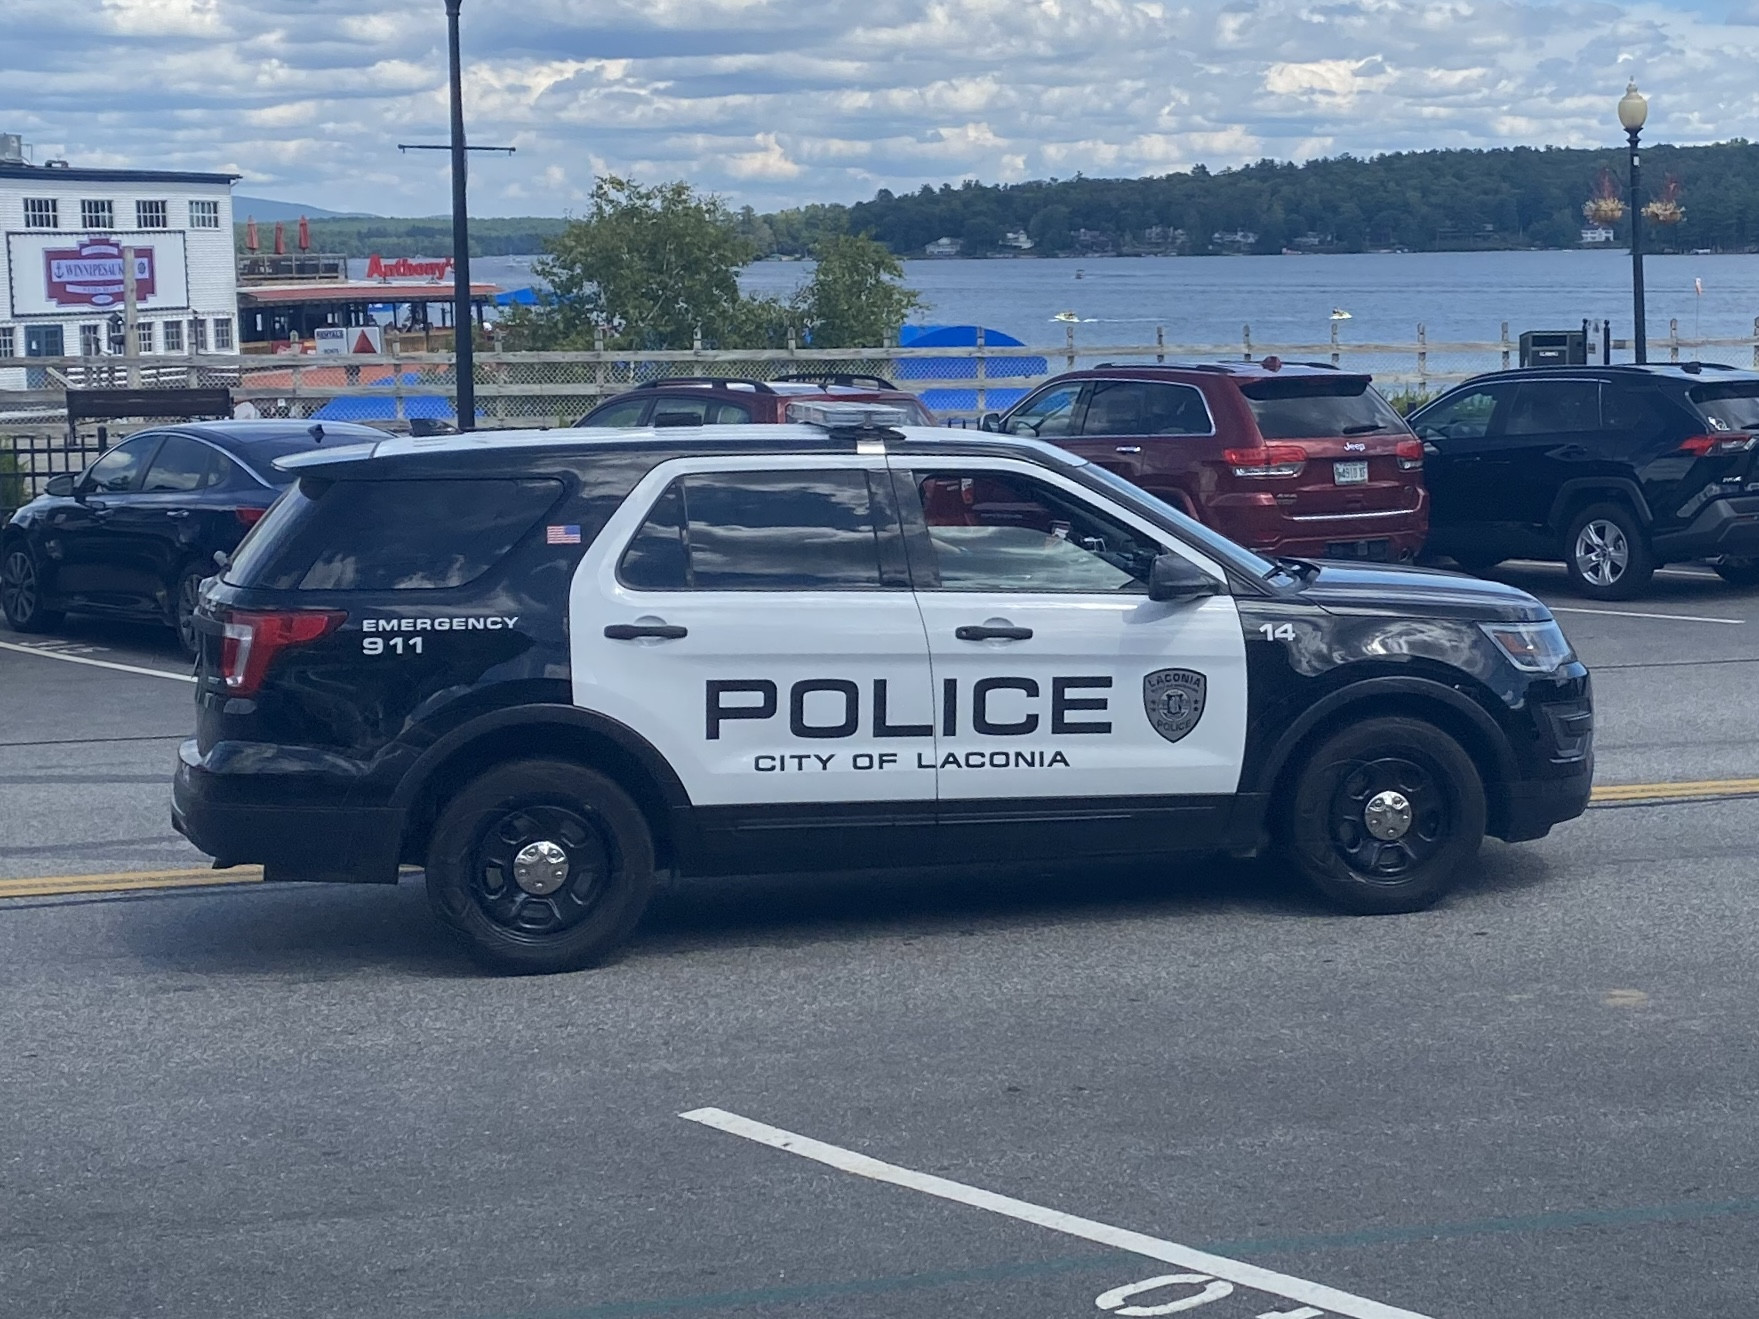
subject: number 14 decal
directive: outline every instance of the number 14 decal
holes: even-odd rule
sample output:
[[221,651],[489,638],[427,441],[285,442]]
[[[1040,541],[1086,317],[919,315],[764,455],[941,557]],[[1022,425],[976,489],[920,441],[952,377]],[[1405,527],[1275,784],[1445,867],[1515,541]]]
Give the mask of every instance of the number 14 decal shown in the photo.
[[1258,629],[1266,640],[1294,641],[1296,636],[1293,625],[1289,623],[1274,624],[1266,622],[1258,625]]

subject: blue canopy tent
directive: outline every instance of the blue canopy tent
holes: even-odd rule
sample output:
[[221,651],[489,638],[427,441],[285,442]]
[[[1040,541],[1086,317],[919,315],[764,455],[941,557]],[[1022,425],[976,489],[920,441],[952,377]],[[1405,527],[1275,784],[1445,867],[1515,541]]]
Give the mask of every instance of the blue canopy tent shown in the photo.
[[[923,379],[946,380],[977,379],[977,357],[968,354],[955,356],[899,359],[896,374],[900,380]],[[920,348],[942,347],[975,350],[979,327],[974,325],[902,326],[899,336],[899,347]],[[1048,360],[1041,356],[985,358],[985,382],[1042,376],[1049,372]],[[978,410],[977,389],[931,388],[921,392],[922,402],[934,411],[947,414],[973,413]],[[1005,410],[1025,396],[1030,389],[1018,387],[996,387],[986,383],[983,396],[986,410]],[[1024,347],[1022,341],[998,330],[983,327],[984,347]]]
[[[397,400],[388,393],[383,397],[352,397],[332,398],[312,414],[313,419],[358,422],[392,420],[397,417]],[[454,421],[454,402],[448,395],[410,394],[403,397],[403,416],[407,419]],[[407,386],[433,386],[433,379],[416,372],[402,372],[398,378],[389,375],[362,382],[367,385],[390,389],[395,382]]]

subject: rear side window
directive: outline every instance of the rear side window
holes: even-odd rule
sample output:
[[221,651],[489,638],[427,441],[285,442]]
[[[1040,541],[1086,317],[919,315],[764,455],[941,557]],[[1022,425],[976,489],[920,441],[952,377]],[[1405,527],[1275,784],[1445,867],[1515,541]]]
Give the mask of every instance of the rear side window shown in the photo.
[[584,417],[578,424],[582,426],[599,427],[631,427],[640,424],[641,418],[651,399],[643,397],[611,404]]
[[673,483],[656,503],[619,563],[619,577],[627,587],[650,590],[876,590],[883,585],[876,518],[866,472],[846,470],[717,473],[687,476]]
[[183,436],[173,434],[166,439],[148,470],[142,489],[142,493],[183,493],[194,492],[214,483],[216,476],[214,452],[206,446]]
[[563,487],[555,480],[472,480],[305,481],[281,499],[245,540],[225,575],[229,584],[278,590],[351,591],[433,590],[468,585],[497,564],[555,503]]
[[1256,380],[1241,387],[1263,438],[1267,440],[1317,438],[1407,431],[1405,423],[1363,377],[1321,375]]
[[1759,430],[1759,381],[1743,381],[1699,386],[1689,391],[1688,397],[1703,417],[1710,431],[1746,431]]
[[724,424],[746,424],[752,421],[751,411],[745,405],[711,397],[688,397],[666,396],[655,400],[651,424],[657,427]]

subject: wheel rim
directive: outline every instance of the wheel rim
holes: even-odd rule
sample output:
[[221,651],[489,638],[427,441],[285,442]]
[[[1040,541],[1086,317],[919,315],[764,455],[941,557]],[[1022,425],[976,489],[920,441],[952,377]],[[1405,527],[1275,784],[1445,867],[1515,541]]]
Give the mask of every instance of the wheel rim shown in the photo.
[[1333,794],[1329,818],[1331,844],[1336,854],[1357,874],[1376,882],[1399,882],[1436,855],[1446,843],[1452,825],[1449,798],[1436,771],[1404,756],[1346,763]]
[[179,587],[177,603],[176,625],[180,640],[186,649],[192,651],[197,648],[198,640],[195,624],[195,612],[199,605],[202,580],[192,574],[184,578]]
[[482,912],[506,933],[525,940],[541,940],[561,933],[585,920],[603,899],[613,867],[611,845],[595,817],[577,808],[541,804],[507,811],[489,823],[474,851],[471,869],[471,895]]
[[1612,586],[1622,578],[1629,564],[1630,548],[1626,535],[1617,524],[1605,519],[1594,519],[1584,524],[1578,534],[1574,551],[1577,570],[1586,581],[1598,586]]
[[16,550],[8,555],[0,572],[0,606],[8,618],[16,622],[28,619],[35,611],[37,596],[37,585],[35,567],[28,554],[21,550]]

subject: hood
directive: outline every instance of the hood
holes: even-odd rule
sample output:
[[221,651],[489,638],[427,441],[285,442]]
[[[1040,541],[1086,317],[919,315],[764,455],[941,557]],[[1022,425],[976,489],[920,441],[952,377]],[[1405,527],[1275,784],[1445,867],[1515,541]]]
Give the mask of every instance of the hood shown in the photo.
[[1409,616],[1445,617],[1473,621],[1542,621],[1552,617],[1545,604],[1518,588],[1453,572],[1388,565],[1341,564],[1322,561],[1320,574],[1301,588],[1302,596],[1327,609],[1341,611],[1370,611]]

